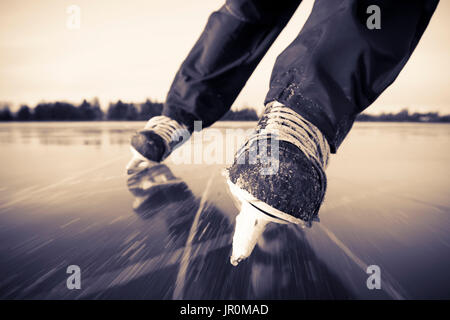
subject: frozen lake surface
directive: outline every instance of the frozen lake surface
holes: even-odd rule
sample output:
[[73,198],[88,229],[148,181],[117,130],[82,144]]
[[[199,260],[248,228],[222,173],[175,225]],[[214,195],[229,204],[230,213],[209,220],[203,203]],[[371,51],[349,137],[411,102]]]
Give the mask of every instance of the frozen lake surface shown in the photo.
[[[150,299],[250,299],[355,298],[359,299],[450,298],[450,178],[450,124],[357,123],[337,154],[332,156],[328,171],[328,190],[320,215],[321,221],[308,230],[292,226],[271,227],[251,257],[237,267],[230,266],[231,239],[237,210],[228,192],[221,173],[228,155],[235,152],[227,145],[215,155],[218,163],[175,163],[170,157],[162,168],[178,179],[175,184],[133,193],[132,187],[142,187],[148,179],[144,173],[134,181],[129,182],[124,168],[130,157],[129,136],[144,124],[139,122],[59,123],[0,123],[0,298],[31,299],[119,298]],[[211,152],[211,137],[206,132],[224,132],[228,129],[251,129],[255,123],[222,122],[205,131],[205,136],[196,139],[193,153]],[[68,290],[66,267],[77,264],[81,269],[81,290]],[[368,265],[378,265],[381,270],[381,290],[369,290],[366,285]],[[138,209],[132,209],[135,202],[144,202]]]

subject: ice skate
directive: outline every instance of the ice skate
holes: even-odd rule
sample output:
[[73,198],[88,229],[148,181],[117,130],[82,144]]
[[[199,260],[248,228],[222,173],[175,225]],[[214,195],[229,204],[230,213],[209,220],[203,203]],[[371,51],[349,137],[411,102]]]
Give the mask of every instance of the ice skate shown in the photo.
[[[240,205],[240,212],[236,218],[236,224],[233,240],[233,246],[230,261],[235,266],[250,255],[267,224],[271,222],[283,224],[290,223],[298,224],[309,227],[313,221],[318,219],[317,215],[325,194],[326,186],[326,176],[324,171],[328,162],[329,152],[329,146],[322,134],[317,128],[291,109],[275,102],[267,105],[266,109],[255,130],[236,154],[233,164],[226,172],[229,189]],[[273,148],[274,143],[278,148]]]
[[138,131],[131,139],[131,146],[132,158],[126,168],[128,174],[132,174],[138,170],[160,162],[167,158],[172,152],[176,148],[188,140],[190,133],[186,126],[166,116],[156,116],[149,120],[143,130]]

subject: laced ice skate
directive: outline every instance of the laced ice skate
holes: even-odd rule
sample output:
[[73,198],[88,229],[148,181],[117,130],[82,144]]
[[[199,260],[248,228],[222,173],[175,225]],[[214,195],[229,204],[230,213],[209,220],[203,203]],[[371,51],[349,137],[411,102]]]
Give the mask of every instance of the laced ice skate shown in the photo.
[[279,103],[275,102],[267,105],[266,109],[257,126],[254,133],[247,140],[237,153],[232,166],[225,172],[229,189],[240,205],[240,212],[236,218],[236,224],[233,240],[233,246],[230,261],[235,266],[250,255],[268,223],[272,222],[281,224],[292,223],[309,227],[314,220],[318,220],[317,215],[325,194],[326,186],[326,180],[325,169],[327,165],[329,154],[329,146],[322,134],[316,127],[291,109]]
[[189,138],[190,134],[186,126],[166,116],[157,116],[150,119],[145,126],[143,130],[138,131],[131,139],[131,146],[132,158],[126,168],[128,174],[131,174],[140,168],[145,168],[155,163],[160,162],[167,158],[172,152],[175,149],[183,144]]

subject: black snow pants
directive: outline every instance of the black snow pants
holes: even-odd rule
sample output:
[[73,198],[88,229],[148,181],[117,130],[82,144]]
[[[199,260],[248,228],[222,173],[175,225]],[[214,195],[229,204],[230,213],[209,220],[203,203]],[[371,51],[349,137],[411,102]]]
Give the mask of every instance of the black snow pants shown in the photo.
[[[334,154],[351,128],[357,114],[366,108],[394,81],[412,53],[430,20],[439,0],[316,0],[309,18],[296,38],[277,58],[270,80],[270,87],[264,103],[276,100],[291,108],[318,127],[325,136]],[[252,73],[273,42],[285,26],[302,0],[226,0],[225,4],[210,16],[205,29],[176,74],[165,103],[163,113],[193,128],[193,121],[201,119],[203,127],[211,125],[227,112]],[[379,28],[368,27],[368,20],[372,13],[367,8],[375,4],[380,10]]]

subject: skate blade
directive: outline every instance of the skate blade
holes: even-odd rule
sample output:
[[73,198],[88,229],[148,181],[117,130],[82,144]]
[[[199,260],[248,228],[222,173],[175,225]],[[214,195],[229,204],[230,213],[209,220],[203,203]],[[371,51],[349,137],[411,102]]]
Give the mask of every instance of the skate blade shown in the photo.
[[265,230],[267,224],[271,222],[266,215],[262,214],[255,208],[246,202],[243,202],[241,211],[236,218],[236,222],[232,244],[232,253],[230,258],[230,262],[233,266],[237,266],[240,262],[250,256],[258,240]]
[[237,266],[240,262],[250,256],[256,244],[263,233],[268,223],[272,222],[280,224],[284,224],[293,223],[303,225],[303,221],[280,211],[259,200],[246,191],[231,182],[226,175],[230,193],[233,199],[238,203],[240,211],[236,219],[235,231],[233,236],[232,253],[230,258],[230,262],[233,266]]

